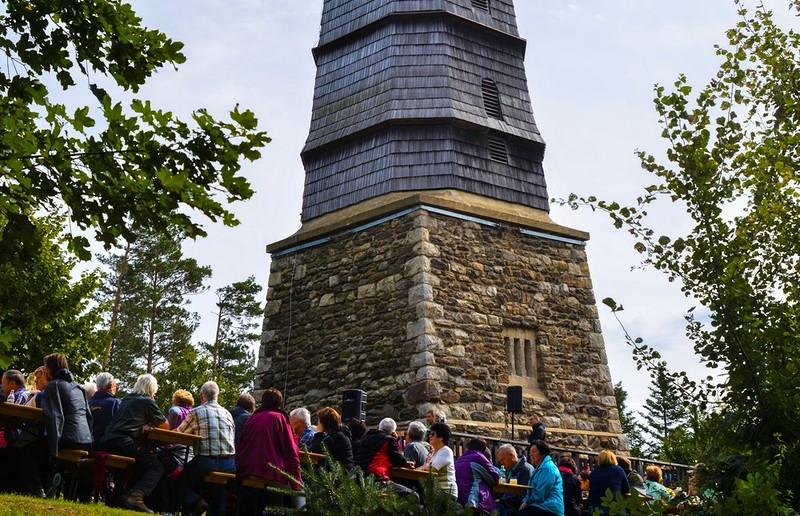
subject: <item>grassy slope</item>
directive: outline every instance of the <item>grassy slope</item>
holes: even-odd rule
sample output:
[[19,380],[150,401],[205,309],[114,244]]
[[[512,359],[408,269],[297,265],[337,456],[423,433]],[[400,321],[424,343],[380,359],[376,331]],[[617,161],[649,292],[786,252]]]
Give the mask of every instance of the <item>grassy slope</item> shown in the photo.
[[133,511],[108,507],[102,504],[84,504],[60,500],[46,499],[40,499],[15,495],[0,494],[0,516],[38,516],[51,514],[61,516],[81,516],[88,515],[117,516],[129,516],[137,513]]

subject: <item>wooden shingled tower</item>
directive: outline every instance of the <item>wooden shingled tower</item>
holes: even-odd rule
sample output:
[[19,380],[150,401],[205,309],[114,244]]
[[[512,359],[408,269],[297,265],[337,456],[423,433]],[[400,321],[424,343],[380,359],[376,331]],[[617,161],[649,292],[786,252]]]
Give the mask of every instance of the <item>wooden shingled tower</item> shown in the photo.
[[367,392],[369,424],[389,415],[400,422],[420,417],[430,408],[441,408],[458,429],[498,435],[506,431],[507,386],[522,386],[524,410],[542,412],[553,442],[574,446],[624,448],[585,251],[586,234],[551,221],[543,165],[545,145],[534,120],[524,69],[525,41],[518,34],[512,0],[324,0],[319,44],[313,50],[317,71],[311,127],[302,155],[306,175],[301,228],[296,234],[266,247],[272,258],[259,368],[261,386],[286,390],[286,408],[340,406],[343,389],[357,388]]

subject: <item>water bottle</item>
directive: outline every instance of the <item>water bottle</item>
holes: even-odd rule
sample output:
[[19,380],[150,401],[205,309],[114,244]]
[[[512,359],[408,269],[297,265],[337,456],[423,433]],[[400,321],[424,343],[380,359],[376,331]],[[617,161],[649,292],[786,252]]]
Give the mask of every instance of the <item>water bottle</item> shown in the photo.
[[499,472],[501,482],[505,482],[506,480],[506,471],[504,467],[504,466],[501,465]]

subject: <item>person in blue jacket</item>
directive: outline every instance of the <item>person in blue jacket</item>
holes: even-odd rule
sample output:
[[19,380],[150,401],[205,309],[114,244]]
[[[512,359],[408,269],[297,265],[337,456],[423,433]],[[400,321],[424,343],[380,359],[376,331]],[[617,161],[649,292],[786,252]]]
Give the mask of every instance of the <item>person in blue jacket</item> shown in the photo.
[[519,515],[548,516],[564,516],[564,508],[562,478],[555,464],[552,460],[550,447],[543,441],[537,439],[531,443],[530,452],[530,462],[536,467],[528,485],[532,488],[525,497],[519,511]]

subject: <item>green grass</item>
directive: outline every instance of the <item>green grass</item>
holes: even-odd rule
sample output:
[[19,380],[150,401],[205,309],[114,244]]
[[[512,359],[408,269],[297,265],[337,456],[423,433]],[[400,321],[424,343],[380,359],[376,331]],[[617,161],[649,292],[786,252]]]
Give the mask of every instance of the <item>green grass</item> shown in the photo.
[[128,516],[139,513],[123,509],[108,507],[100,503],[85,504],[60,500],[44,499],[8,494],[0,494],[0,516],[38,516],[47,515],[70,516],[99,515],[106,516]]

